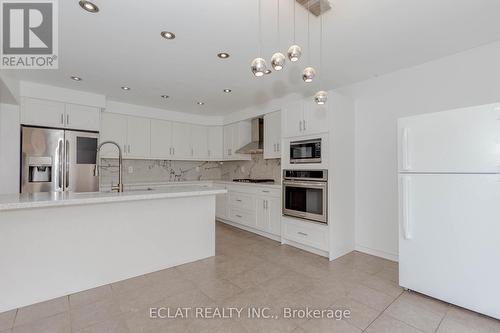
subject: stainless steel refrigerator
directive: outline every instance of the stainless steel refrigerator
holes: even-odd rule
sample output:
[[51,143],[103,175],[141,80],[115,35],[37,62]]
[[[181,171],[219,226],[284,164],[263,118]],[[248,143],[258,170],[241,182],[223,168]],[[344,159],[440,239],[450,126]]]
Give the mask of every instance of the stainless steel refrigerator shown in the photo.
[[61,192],[65,191],[80,192],[93,192],[99,190],[98,177],[94,176],[94,170],[96,163],[97,149],[100,133],[22,126],[21,131],[21,193],[46,192]]

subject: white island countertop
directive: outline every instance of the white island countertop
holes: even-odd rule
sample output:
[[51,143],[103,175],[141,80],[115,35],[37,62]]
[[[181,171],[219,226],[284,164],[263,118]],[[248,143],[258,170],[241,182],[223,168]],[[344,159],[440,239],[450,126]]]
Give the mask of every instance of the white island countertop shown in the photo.
[[29,193],[0,195],[0,211],[40,208],[48,207],[80,205],[145,200],[202,196],[214,195],[227,193],[227,190],[218,188],[208,185],[196,185],[185,185],[167,186],[151,190],[131,190],[120,193],[112,192],[90,192],[86,193],[56,192]]

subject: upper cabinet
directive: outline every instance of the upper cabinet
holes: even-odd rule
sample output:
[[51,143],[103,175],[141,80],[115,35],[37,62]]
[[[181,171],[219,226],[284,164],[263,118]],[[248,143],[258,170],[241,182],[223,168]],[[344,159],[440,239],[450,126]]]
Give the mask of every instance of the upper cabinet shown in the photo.
[[209,126],[208,129],[208,160],[223,160],[223,130],[222,126]]
[[224,133],[223,137],[224,143],[224,151],[223,155],[224,160],[251,160],[251,155],[245,154],[237,154],[236,151],[251,142],[251,121],[250,120],[246,121],[242,121],[224,126]]
[[163,120],[157,120],[151,119],[151,133],[150,138],[151,144],[151,158],[156,159],[170,159],[173,153],[172,150],[172,122]]
[[304,136],[314,134],[323,133],[328,131],[328,109],[327,105],[318,105],[313,101],[308,99],[288,104],[284,110],[282,122],[284,137],[293,137]]
[[264,159],[281,158],[281,112],[277,111],[264,115]]
[[[120,145],[124,157],[129,158],[149,158],[151,154],[150,151],[150,119],[129,116],[111,113],[102,113],[102,127],[100,135],[100,142],[113,141]],[[100,155],[102,157],[118,157],[117,150],[113,146],[109,145],[102,148]]]
[[32,98],[22,97],[20,117],[21,124],[28,125],[73,129],[80,130],[99,131],[100,127],[100,108],[59,102]]
[[156,159],[181,160],[222,160],[222,145],[223,141],[222,126],[206,126],[151,119],[151,132],[150,139],[151,151],[150,158]]

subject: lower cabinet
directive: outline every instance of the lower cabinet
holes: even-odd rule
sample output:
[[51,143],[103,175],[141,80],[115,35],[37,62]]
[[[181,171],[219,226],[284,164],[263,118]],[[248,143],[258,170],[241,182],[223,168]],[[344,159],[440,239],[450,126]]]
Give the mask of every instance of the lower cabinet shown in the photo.
[[281,236],[281,190],[278,188],[266,188],[261,186],[243,185],[245,186],[224,185],[229,193],[216,196],[216,217],[221,220],[241,225],[251,231],[254,230],[263,232],[263,235]]

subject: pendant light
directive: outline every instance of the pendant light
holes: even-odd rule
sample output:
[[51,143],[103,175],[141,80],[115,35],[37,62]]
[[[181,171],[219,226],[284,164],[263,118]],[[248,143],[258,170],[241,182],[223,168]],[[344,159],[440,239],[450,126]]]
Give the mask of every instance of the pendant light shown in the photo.
[[[304,69],[302,76],[303,81],[307,83],[308,83],[312,82],[316,74],[315,70],[313,67],[309,66]],[[310,63],[310,56],[311,52],[310,43],[310,10],[309,5],[310,7],[310,1],[308,1],[308,19],[307,21],[308,27],[307,31],[308,35],[308,46],[307,50],[308,54],[307,53],[308,59],[308,63]]]
[[[278,71],[282,70],[285,65],[285,57],[281,52],[278,52],[274,53],[271,59],[271,64],[274,70]],[[278,49],[280,46],[280,18],[279,14],[280,8],[280,0],[277,0],[277,41]]]
[[[320,56],[319,70],[321,74],[320,79],[320,86],[324,85],[323,84],[323,76],[321,71],[323,70],[322,64],[323,42],[323,15],[321,15],[320,20],[320,51],[319,58]],[[319,105],[324,105],[327,101],[327,97],[328,95],[326,91],[322,90],[321,90],[316,93],[314,97],[314,101]]]
[[296,43],[296,0],[293,0],[294,3],[293,8],[293,45],[289,48],[287,53],[288,57],[291,62],[295,62],[298,61],[301,56],[302,52],[301,48]]
[[[253,74],[257,77],[260,77],[264,75],[266,71],[267,65],[265,60],[261,57],[257,57],[252,61],[251,66],[251,70]],[[258,8],[259,40],[259,54],[262,54],[262,47],[261,20],[261,0],[259,0],[258,4]]]

